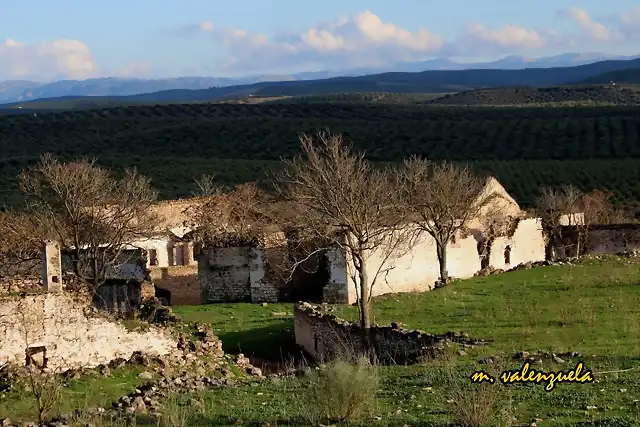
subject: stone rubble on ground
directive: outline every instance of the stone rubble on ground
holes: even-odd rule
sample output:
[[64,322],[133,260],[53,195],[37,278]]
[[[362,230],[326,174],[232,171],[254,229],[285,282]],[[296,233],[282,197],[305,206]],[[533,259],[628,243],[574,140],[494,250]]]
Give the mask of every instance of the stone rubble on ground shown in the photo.
[[[71,419],[86,415],[115,416],[119,414],[132,414],[143,413],[153,415],[161,414],[161,402],[163,398],[175,393],[186,393],[202,391],[209,388],[238,385],[251,379],[264,379],[265,377],[260,369],[252,365],[249,359],[242,354],[235,356],[224,354],[221,342],[208,324],[195,324],[197,341],[190,341],[188,335],[181,334],[175,351],[165,356],[148,356],[141,352],[135,352],[128,361],[120,358],[92,369],[71,369],[62,374],[66,380],[80,378],[85,375],[109,376],[112,369],[130,365],[146,368],[137,377],[148,381],[133,392],[122,397],[109,408],[97,408],[90,410],[85,414],[76,413],[62,416],[42,426],[53,427],[66,426]],[[14,427],[9,418],[0,421],[0,427]],[[241,377],[235,375],[239,370]],[[17,372],[11,378],[17,378]]]

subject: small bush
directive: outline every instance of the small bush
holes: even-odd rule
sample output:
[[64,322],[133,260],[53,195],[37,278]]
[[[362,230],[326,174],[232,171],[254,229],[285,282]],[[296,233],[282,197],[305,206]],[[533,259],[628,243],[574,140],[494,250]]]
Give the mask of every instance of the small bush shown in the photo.
[[62,385],[58,377],[56,372],[48,372],[32,365],[26,368],[26,391],[34,398],[38,411],[38,419],[40,423],[44,423],[49,415],[52,409],[60,402],[62,390]]
[[203,396],[197,395],[198,399],[187,396],[182,396],[176,393],[172,393],[164,399],[162,407],[162,414],[158,421],[158,425],[169,427],[182,427],[190,425],[191,421],[199,415],[205,413],[205,405]]
[[378,387],[378,377],[376,367],[370,363],[369,359],[363,357],[358,359],[354,364],[341,360],[332,361],[317,368],[309,370],[307,376],[309,380],[307,398],[303,400],[304,404],[303,411],[305,418],[314,423],[322,420],[326,420],[338,422],[354,420],[370,414],[375,407],[376,401],[375,395]]
[[[477,384],[473,383],[466,377],[460,377],[450,371],[449,375],[448,388],[451,392],[451,397],[455,424],[465,427],[474,427],[511,425],[513,417],[512,405],[506,405],[503,400],[504,386],[497,383],[492,384],[488,383]],[[488,373],[496,378],[501,370],[494,366]]]

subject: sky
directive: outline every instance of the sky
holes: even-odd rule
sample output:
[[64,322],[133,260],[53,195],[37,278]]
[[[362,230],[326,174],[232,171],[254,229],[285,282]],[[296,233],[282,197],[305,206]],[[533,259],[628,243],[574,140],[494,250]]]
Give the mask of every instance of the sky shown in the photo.
[[0,80],[28,79],[42,81],[66,78],[211,76],[230,77],[310,71],[379,67],[399,62],[424,60],[441,57],[467,62],[498,59],[507,55],[537,57],[569,52],[598,52],[627,55],[640,54],[640,2],[636,0],[534,0],[445,0],[324,0],[320,1],[262,0],[22,0],[5,2],[0,10]]

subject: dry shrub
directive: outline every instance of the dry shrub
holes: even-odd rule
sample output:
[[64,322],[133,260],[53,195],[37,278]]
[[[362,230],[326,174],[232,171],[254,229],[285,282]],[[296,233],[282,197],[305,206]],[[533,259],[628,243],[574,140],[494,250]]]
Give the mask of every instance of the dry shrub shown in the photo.
[[168,427],[181,427],[190,425],[190,422],[199,414],[203,414],[205,411],[205,406],[204,397],[201,395],[196,396],[198,399],[192,398],[188,400],[176,393],[172,393],[164,400],[161,411],[162,411],[157,424]]
[[46,371],[36,366],[32,365],[25,368],[26,376],[26,390],[32,397],[35,401],[38,411],[38,419],[40,423],[44,423],[54,408],[60,402],[62,389],[62,385],[60,379],[55,371]]
[[345,422],[365,417],[371,414],[376,405],[376,393],[378,386],[378,377],[376,365],[371,364],[368,358],[362,357],[353,362],[348,362],[341,359],[337,359],[322,365],[317,369],[311,369],[307,375],[309,383],[303,409],[304,416],[308,421],[315,423],[321,420],[327,420],[335,422]]
[[497,379],[495,383],[486,382],[479,384],[473,383],[466,377],[462,378],[450,368],[448,378],[448,388],[451,392],[451,397],[455,424],[465,427],[473,427],[511,425],[513,417],[512,406],[504,401],[504,386],[498,382],[498,377],[502,370],[498,365],[487,368],[488,373]]

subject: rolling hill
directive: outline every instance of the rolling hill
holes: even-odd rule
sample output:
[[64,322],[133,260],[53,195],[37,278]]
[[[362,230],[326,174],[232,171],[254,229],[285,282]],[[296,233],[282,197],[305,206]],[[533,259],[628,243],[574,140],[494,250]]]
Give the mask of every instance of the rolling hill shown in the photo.
[[534,105],[544,106],[573,105],[640,105],[640,86],[608,85],[575,85],[573,86],[538,87],[524,87],[494,88],[468,91],[447,95],[425,102],[432,105],[501,106]]
[[429,70],[500,69],[542,68],[583,65],[606,60],[630,60],[640,56],[629,56],[611,55],[595,52],[586,53],[566,53],[549,57],[535,58],[511,55],[495,61],[480,63],[463,63],[444,58],[440,58],[416,62],[400,62],[387,64],[384,68],[363,68],[301,72],[285,75],[257,75],[233,78],[223,77],[185,77],[163,78],[120,78],[110,77],[81,80],[63,80],[46,83],[21,80],[11,80],[0,82],[0,104],[46,98],[74,96],[126,96],[175,89],[203,89],[214,87],[249,84],[260,82],[273,82],[295,80],[310,80],[344,76],[357,76],[390,72],[419,72]]
[[398,162],[414,153],[432,159],[468,162],[477,170],[494,174],[525,207],[530,205],[540,188],[544,186],[572,183],[586,190],[596,188],[611,189],[619,202],[637,205],[640,200],[640,109],[633,107],[564,108],[502,108],[442,107],[420,104],[398,104],[363,102],[317,102],[266,102],[254,104],[198,104],[138,106],[41,114],[27,114],[0,117],[0,203],[15,204],[20,200],[15,177],[20,170],[36,160],[41,153],[48,152],[67,160],[82,156],[97,157],[101,164],[116,169],[134,166],[150,177],[163,198],[185,197],[195,190],[192,179],[204,173],[217,175],[220,183],[229,185],[254,180],[265,183],[268,172],[280,168],[280,158],[295,155],[299,150],[298,134],[327,128],[345,135],[375,163]]
[[[385,92],[396,93],[439,93],[458,92],[491,87],[535,86],[552,86],[569,84],[614,71],[640,69],[640,58],[632,60],[616,60],[604,61],[573,67],[545,68],[532,68],[516,70],[500,69],[436,70],[413,73],[388,73],[351,77],[339,77],[327,79],[300,81],[263,82],[246,85],[238,85],[196,90],[184,90],[178,89],[154,92],[128,96],[119,96],[109,97],[115,102],[128,103],[132,102],[145,103],[210,101],[227,98],[253,96],[300,96],[323,95],[337,93]],[[56,102],[55,98],[46,101]],[[43,99],[31,102],[44,102]],[[11,107],[4,104],[1,108]]]
[[640,84],[640,69],[635,69],[627,69],[614,71],[601,74],[597,76],[591,77],[584,80],[580,83],[587,84],[609,84],[613,81],[616,85],[625,84]]

